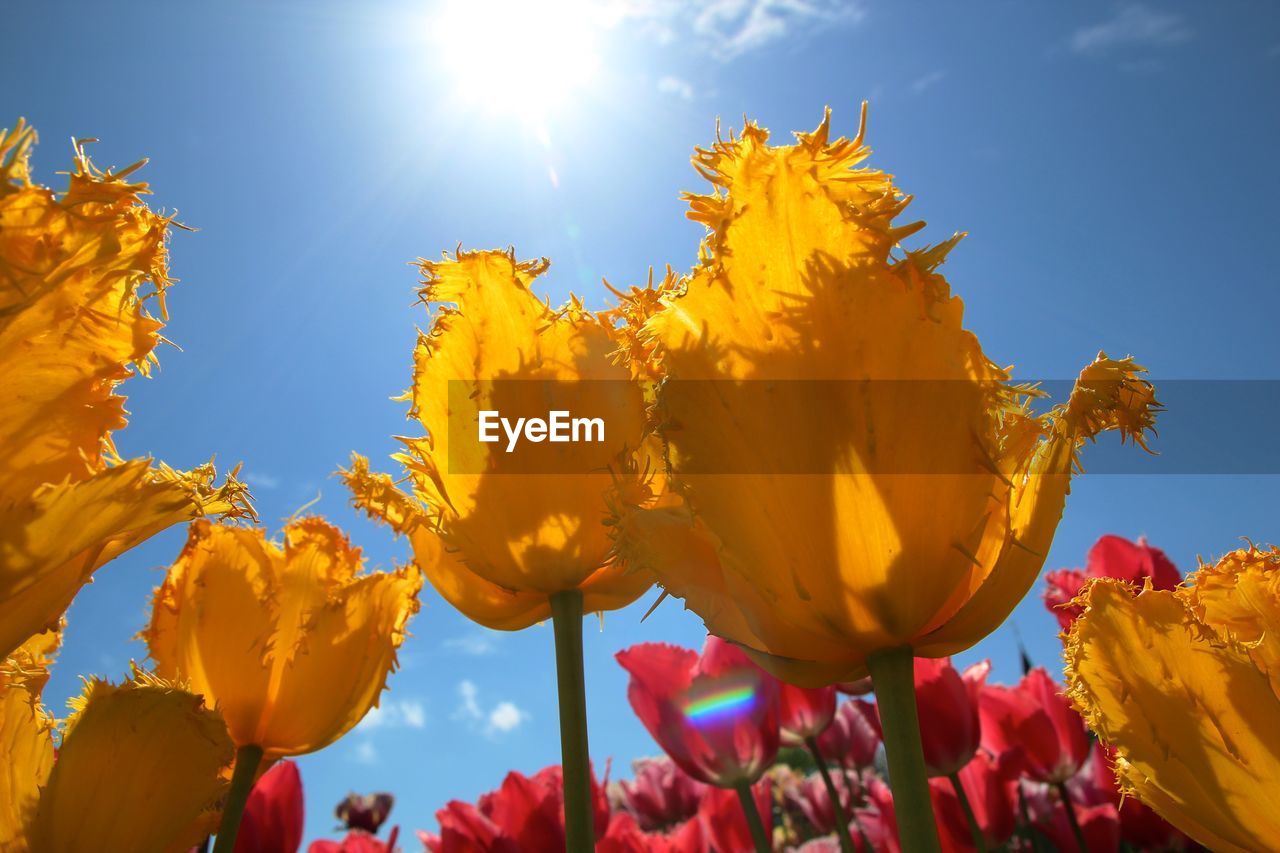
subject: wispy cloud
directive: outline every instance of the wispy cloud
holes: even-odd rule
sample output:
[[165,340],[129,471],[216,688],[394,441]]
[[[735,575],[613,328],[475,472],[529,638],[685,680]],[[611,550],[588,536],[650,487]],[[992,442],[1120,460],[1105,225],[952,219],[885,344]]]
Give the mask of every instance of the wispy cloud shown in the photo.
[[658,80],[657,87],[659,92],[674,95],[684,100],[691,100],[694,96],[694,91],[692,85],[686,81],[680,78],[672,76],[665,76]]
[[281,484],[280,478],[272,475],[261,472],[249,472],[244,475],[244,479],[250,486],[266,490],[273,490],[278,488]]
[[393,728],[403,728],[422,729],[426,723],[425,707],[422,702],[412,699],[385,701],[379,706],[371,709],[356,727],[356,731],[368,733],[377,730]]
[[936,70],[915,80],[911,85],[912,92],[917,95],[922,93],[931,87],[940,82],[947,76],[947,72],[943,70]]
[[1141,3],[1123,3],[1111,18],[1099,23],[1077,29],[1068,40],[1068,45],[1073,52],[1084,54],[1097,54],[1121,47],[1139,45],[1171,46],[1185,42],[1192,37],[1193,31],[1181,16],[1174,13],[1153,9]]
[[357,740],[350,754],[352,759],[358,763],[366,765],[376,765],[380,759],[379,753],[371,740]]
[[445,640],[442,645],[445,650],[473,656],[484,656],[495,652],[498,644],[494,635],[488,632],[476,631],[470,633],[451,638]]
[[855,24],[866,15],[861,4],[844,0],[623,0],[614,6],[616,20],[634,23],[663,44],[691,38],[702,48],[721,60],[729,60],[778,40],[791,33],[839,24]]
[[471,680],[463,680],[459,685],[460,704],[455,716],[478,728],[488,737],[493,737],[513,731],[529,718],[529,714],[512,702],[504,700],[497,703],[487,710],[480,704],[478,687]]

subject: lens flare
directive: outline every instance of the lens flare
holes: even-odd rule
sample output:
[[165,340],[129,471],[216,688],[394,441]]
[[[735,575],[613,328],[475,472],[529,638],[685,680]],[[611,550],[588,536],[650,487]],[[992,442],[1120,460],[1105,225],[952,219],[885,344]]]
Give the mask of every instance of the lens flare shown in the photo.
[[756,702],[757,694],[755,679],[748,675],[717,680],[713,683],[696,685],[688,691],[684,701],[684,713],[687,719],[699,725],[711,724],[740,716],[749,712]]

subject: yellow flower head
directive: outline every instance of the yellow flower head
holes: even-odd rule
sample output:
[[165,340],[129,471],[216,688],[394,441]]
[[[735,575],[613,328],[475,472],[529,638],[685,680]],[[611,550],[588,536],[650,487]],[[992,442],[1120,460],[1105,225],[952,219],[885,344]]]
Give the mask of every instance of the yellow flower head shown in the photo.
[[159,676],[184,681],[220,709],[236,746],[259,745],[267,760],[319,750],[349,731],[375,705],[395,662],[408,619],[417,611],[421,577],[416,568],[361,574],[363,560],[341,531],[319,518],[303,518],[286,524],[282,543],[268,541],[261,529],[217,524],[202,519],[191,524],[187,544],[155,594],[151,622],[144,635]]
[[1073,700],[1101,739],[1116,748],[1116,771],[1119,784],[1195,840],[1217,851],[1271,850],[1280,836],[1280,613],[1280,550],[1249,547],[1228,554],[1214,566],[1203,566],[1176,592],[1146,588],[1136,595],[1124,583],[1104,579],[1092,582],[1076,601],[1086,608],[1070,629],[1066,649],[1068,687]]
[[58,756],[40,795],[22,849],[53,853],[94,850],[110,853],[134,851],[186,851],[212,830],[227,788],[225,773],[234,752],[220,716],[204,706],[201,698],[167,682],[136,672],[133,680],[117,686],[101,681],[88,682],[84,695],[73,703],[74,714],[66,723]]
[[898,243],[923,223],[894,224],[908,202],[886,173],[857,166],[869,155],[862,138],[830,140],[828,120],[790,146],[770,146],[768,132],[753,124],[695,155],[694,165],[715,187],[709,195],[688,195],[691,218],[708,226],[698,264],[685,282],[658,295],[659,309],[645,312],[626,349],[658,363],[665,380],[658,393],[654,419],[666,444],[670,484],[684,496],[685,505],[626,512],[619,520],[618,550],[631,565],[652,570],[660,584],[703,618],[711,632],[741,644],[765,667],[797,684],[826,684],[864,676],[867,656],[907,645],[923,656],[946,656],[971,646],[1000,624],[1036,578],[1061,515],[1078,447],[1107,428],[1140,442],[1158,407],[1138,365],[1102,355],[1083,371],[1069,402],[1039,416],[1027,403],[1036,391],[1015,387],[962,325],[963,305],[938,270],[958,236],[931,248],[903,252]]
[[[494,629],[518,630],[549,617],[549,597],[562,591],[582,590],[586,612],[616,609],[636,599],[653,581],[643,572],[625,572],[612,558],[611,530],[605,525],[613,499],[649,504],[656,490],[645,440],[645,395],[617,353],[613,315],[594,315],[575,300],[555,311],[529,289],[547,266],[547,261],[517,262],[511,253],[484,250],[423,264],[423,302],[438,303],[430,331],[419,336],[412,387],[406,396],[425,436],[402,439],[406,450],[396,457],[407,469],[409,492],[401,491],[389,476],[371,472],[365,459],[357,455],[344,475],[356,504],[409,539],[418,564],[441,595],[471,619]],[[482,412],[523,413],[577,410],[584,406],[609,414],[603,441],[539,445],[546,467],[521,469],[523,457],[506,453],[502,444],[471,440]]]
[[242,486],[231,477],[219,488],[211,465],[184,474],[145,459],[125,461],[116,457],[110,433],[125,426],[124,399],[114,390],[133,373],[148,374],[163,322],[147,312],[141,288],[148,283],[163,315],[163,294],[167,286],[165,240],[171,219],[153,214],[140,200],[147,185],[126,180],[141,163],[115,174],[97,170],[78,147],[69,187],[61,196],[30,182],[28,160],[35,133],[20,123],[13,131],[0,131],[0,388],[0,444],[5,450],[0,469],[0,657],[11,653],[26,637],[53,626],[95,569],[154,533],[198,515],[248,512]]

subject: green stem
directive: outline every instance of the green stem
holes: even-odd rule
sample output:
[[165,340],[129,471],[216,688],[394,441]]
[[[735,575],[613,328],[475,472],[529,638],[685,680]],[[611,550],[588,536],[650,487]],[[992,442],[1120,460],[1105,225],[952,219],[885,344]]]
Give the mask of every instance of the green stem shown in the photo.
[[1087,853],[1087,844],[1068,789],[1065,782],[1058,782],[1057,788],[1062,800],[1067,817],[1079,849],[1083,853]]
[[888,764],[889,782],[893,797],[901,846],[904,853],[937,853],[940,848],[932,807],[920,736],[914,684],[914,657],[909,646],[875,654],[867,660],[879,709]]
[[969,799],[957,772],[953,772],[948,776],[966,819],[972,838],[977,853],[986,853],[986,846],[985,837],[979,825]]
[[757,853],[771,853],[772,848],[752,792],[750,783],[743,781],[734,786],[738,795],[755,848]]
[[263,749],[255,745],[240,746],[236,753],[231,783],[216,836],[213,853],[232,853],[244,810],[255,780],[256,774],[263,757]]
[[583,655],[583,595],[578,589],[553,594],[550,599],[554,636],[560,719],[566,849],[567,853],[584,853],[594,850],[595,837],[588,738]]
[[811,736],[806,739],[806,743],[815,760],[831,801],[836,825],[836,835],[843,853],[854,853],[855,849],[849,830],[849,820],[845,813],[840,794],[828,770],[816,738]]

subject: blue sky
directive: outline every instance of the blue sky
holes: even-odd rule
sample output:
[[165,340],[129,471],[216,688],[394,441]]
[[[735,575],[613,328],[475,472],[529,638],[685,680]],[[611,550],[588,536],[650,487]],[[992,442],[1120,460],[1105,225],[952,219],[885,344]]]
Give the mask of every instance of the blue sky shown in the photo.
[[[1280,6],[1259,0],[1218,3],[827,3],[822,0],[630,0],[576,20],[576,47],[534,37],[490,62],[455,20],[452,46],[440,43],[439,9],[430,3],[299,0],[87,3],[8,3],[0,68],[0,126],[24,115],[41,132],[37,176],[60,186],[73,135],[101,137],[92,153],[103,166],[148,157],[155,202],[200,231],[173,238],[170,339],[157,377],[125,386],[134,421],[118,442],[126,456],[150,453],[175,465],[243,461],[264,522],[273,528],[305,502],[347,527],[375,567],[406,560],[406,546],[352,512],[333,473],[354,448],[383,461],[406,426],[403,405],[388,399],[407,386],[415,331],[427,317],[414,303],[414,259],[447,249],[515,246],[520,257],[551,257],[546,293],[558,301],[571,289],[602,305],[601,275],[620,285],[641,282],[649,265],[692,266],[700,233],[677,196],[704,185],[687,163],[693,146],[712,140],[716,116],[733,125],[746,113],[777,133],[812,128],[831,104],[837,132],[854,133],[859,101],[869,99],[872,163],[897,174],[931,243],[962,229],[970,233],[946,269],[989,356],[1025,377],[1069,378],[1099,350],[1139,356],[1157,379],[1280,378],[1279,298],[1273,260],[1280,178]],[[433,826],[436,808],[495,787],[509,768],[530,772],[559,759],[549,627],[505,635],[477,629],[428,590],[379,716],[330,748],[302,759],[310,838],[329,832],[332,805],[348,791],[392,790],[399,799],[392,818],[407,829]],[[1091,475],[1078,479],[1047,566],[1081,565],[1088,545],[1101,533],[1145,534],[1186,569],[1249,538],[1280,541],[1276,477]],[[176,529],[117,560],[77,599],[49,698],[56,706],[77,689],[78,672],[119,677],[144,650],[129,638],[143,625],[147,594],[183,541]],[[639,624],[653,594],[588,631],[586,650],[593,755],[624,773],[630,760],[657,750],[628,708],[614,651],[647,638],[699,645],[700,622],[670,603]],[[999,679],[1016,678],[1015,628],[1037,661],[1056,666],[1059,641],[1035,590],[1003,628],[961,659],[991,656]],[[509,102],[549,66],[586,78],[532,105]],[[493,109],[475,104],[477,74],[489,86]],[[1249,418],[1247,399],[1230,416]]]

